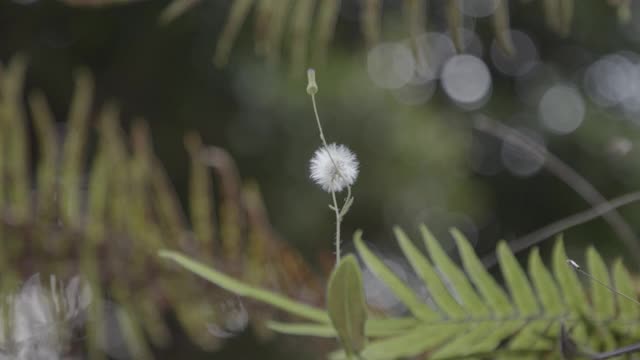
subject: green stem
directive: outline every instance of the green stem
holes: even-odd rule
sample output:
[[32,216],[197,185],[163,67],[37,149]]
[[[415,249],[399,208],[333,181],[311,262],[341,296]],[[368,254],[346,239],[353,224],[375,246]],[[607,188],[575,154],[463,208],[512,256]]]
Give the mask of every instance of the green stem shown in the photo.
[[[321,140],[326,149],[328,145],[326,139],[325,139],[318,112],[315,97],[315,95],[311,95],[312,103],[315,116]],[[332,161],[334,160],[331,157]],[[335,167],[335,162],[334,165]]]
[[339,264],[341,256],[341,241],[340,237],[341,223],[342,218],[341,214],[341,210],[338,206],[336,196],[334,191],[331,192],[332,195],[333,205],[336,216],[336,229],[335,250],[336,258],[335,267]]
[[[335,191],[331,191],[333,203],[333,209],[336,215],[336,224],[335,247],[335,252],[336,258],[335,265],[337,266],[341,258],[341,233],[342,211],[349,201],[351,197],[351,189],[349,185],[347,196],[343,205],[344,206],[339,209]],[[325,149],[337,172],[337,176],[344,178],[343,175],[340,171],[328,148],[328,144],[325,137],[321,123],[314,94],[311,93],[312,104],[317,125],[319,132],[320,138]]]

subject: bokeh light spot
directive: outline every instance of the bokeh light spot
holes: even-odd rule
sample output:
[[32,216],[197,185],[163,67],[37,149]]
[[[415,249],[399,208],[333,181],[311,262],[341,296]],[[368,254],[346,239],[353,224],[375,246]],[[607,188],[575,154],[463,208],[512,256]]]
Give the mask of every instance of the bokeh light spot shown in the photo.
[[499,71],[507,75],[514,76],[524,74],[534,64],[538,61],[538,53],[535,45],[532,39],[526,34],[520,31],[514,30],[508,30],[513,41],[514,49],[514,53],[510,55],[505,53],[500,47],[499,43],[494,39],[491,46],[491,58],[494,65]]
[[417,51],[417,56],[416,71],[417,77],[423,81],[428,81],[439,78],[442,67],[448,59],[456,54],[455,46],[449,37],[440,33],[426,33],[417,37],[416,41]]
[[640,85],[638,83],[640,76],[637,66],[624,56],[617,54],[612,54],[604,57],[593,63],[587,70],[584,75],[584,86],[586,92],[592,100],[599,105],[605,107],[614,106],[625,102],[638,92]]
[[367,68],[370,78],[378,87],[388,89],[396,89],[400,88],[406,84],[412,79],[415,69],[415,61],[410,49],[406,45],[398,43],[381,43],[370,50],[367,59]]
[[489,93],[491,89],[491,77],[488,68],[481,59],[471,55],[458,55],[451,58],[445,65],[443,69],[441,82],[444,89],[448,96],[456,102],[463,105],[468,105],[477,108]]
[[565,85],[556,85],[546,91],[541,100],[538,108],[540,121],[545,128],[554,133],[562,135],[571,133],[577,129],[583,121],[585,113],[585,106],[584,101],[580,93],[573,88]]

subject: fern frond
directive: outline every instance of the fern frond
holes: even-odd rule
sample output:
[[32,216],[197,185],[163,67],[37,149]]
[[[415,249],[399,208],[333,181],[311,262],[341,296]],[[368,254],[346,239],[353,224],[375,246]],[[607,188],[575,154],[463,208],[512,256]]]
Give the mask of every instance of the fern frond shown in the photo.
[[[220,67],[226,64],[237,36],[250,16],[251,10],[255,8],[255,32],[256,52],[267,57],[270,61],[277,61],[281,54],[281,48],[290,47],[291,66],[293,74],[301,74],[306,62],[306,55],[309,42],[308,31],[314,23],[316,36],[313,42],[316,44],[311,63],[323,63],[335,31],[341,0],[280,0],[276,1],[264,0],[231,0],[224,27],[218,37],[213,62]],[[542,5],[545,21],[549,29],[564,37],[570,35],[575,11],[575,0],[542,0]],[[371,47],[379,41],[382,30],[382,18],[385,14],[380,0],[363,0],[360,9],[360,27],[364,42],[367,48]],[[517,1],[497,0],[497,8],[492,17],[494,35],[503,51],[511,55],[515,50],[509,31],[510,27],[509,6],[526,6]],[[419,34],[425,30],[427,8],[425,0],[403,0],[403,21],[407,26],[409,38],[415,51],[415,40]],[[158,18],[160,24],[167,25],[200,4],[203,0],[173,0],[163,9]],[[462,16],[456,0],[446,0],[446,19],[452,39],[458,50],[462,49],[462,33],[460,32]],[[133,2],[137,0],[62,0],[68,4],[74,6],[100,6]],[[615,7],[616,15],[621,23],[629,22],[631,18],[630,1],[608,1],[610,6]],[[289,41],[291,46],[280,46],[286,44],[284,29],[291,27],[291,32]]]
[[[184,274],[168,267],[156,256],[159,249],[181,250],[215,264],[252,284],[279,290],[295,299],[304,295],[315,304],[323,303],[322,278],[314,273],[298,253],[276,236],[265,213],[259,190],[252,184],[242,184],[231,156],[221,149],[205,147],[197,135],[190,134],[184,138],[191,167],[188,211],[184,210],[165,170],[153,151],[148,129],[140,119],[132,127],[130,140],[121,126],[118,108],[114,103],[94,105],[93,94],[94,83],[88,70],[78,70],[65,133],[61,137],[44,95],[36,90],[27,97],[37,144],[31,145],[31,135],[26,131],[31,125],[23,104],[26,61],[16,56],[5,69],[0,63],[0,257],[0,297],[14,293],[22,281],[35,273],[52,274],[63,279],[80,273],[88,282],[93,294],[93,301],[87,313],[87,350],[92,360],[103,357],[105,332],[121,331],[127,339],[130,353],[137,359],[150,358],[147,340],[158,347],[170,342],[170,332],[164,316],[171,311],[194,342],[207,350],[219,346],[221,340],[206,331],[209,323],[225,322],[225,312],[212,307],[210,302],[226,298],[222,292],[195,279],[185,281]],[[266,323],[275,312],[270,308],[246,306],[253,314],[250,325],[266,329]],[[219,177],[219,207],[214,207],[212,175]],[[106,316],[113,317],[117,329],[105,329]],[[36,156],[31,156],[28,151],[32,147],[40,150]],[[245,247],[251,249],[247,255],[240,251]],[[95,147],[88,142],[95,136]]]
[[[277,60],[280,56],[280,50],[283,33],[289,22],[292,30],[290,40],[292,69],[300,69],[306,54],[309,27],[314,23],[316,35],[314,42],[316,46],[311,63],[323,63],[335,31],[336,23],[342,0],[297,0],[293,6],[286,0],[273,1],[255,0],[232,0],[223,31],[219,36],[213,62],[220,66],[227,63],[232,46],[239,32],[249,17],[251,9],[255,7],[256,26],[255,39],[257,53],[265,55],[271,60]],[[575,9],[574,0],[544,0],[542,4],[547,25],[551,30],[564,37],[570,35]],[[367,48],[374,46],[381,39],[382,27],[382,18],[385,14],[380,0],[363,0],[360,9],[360,26],[363,40]],[[515,50],[509,31],[510,27],[509,6],[522,6],[509,0],[497,0],[497,7],[492,19],[495,37],[503,51],[512,55]],[[417,36],[425,30],[427,8],[424,0],[405,0],[402,20],[407,26],[409,38],[414,42]],[[459,8],[460,2],[453,0],[447,0],[444,4],[447,24],[453,41],[459,51],[463,48],[462,34],[460,30],[463,16]],[[189,10],[201,0],[173,0],[160,15],[161,22],[166,24]],[[618,16],[621,22],[630,21],[629,1],[610,1],[610,5],[616,7]]]
[[[437,320],[426,320],[416,316],[417,324],[415,328],[404,333],[371,341],[361,354],[366,358],[390,359],[427,354],[434,359],[469,357],[499,351],[501,358],[519,358],[530,352],[535,357],[555,351],[556,343],[561,322],[572,328],[571,334],[582,349],[593,351],[605,351],[633,341],[630,331],[636,331],[639,318],[637,305],[622,297],[615,297],[607,288],[596,285],[584,290],[572,268],[568,266],[562,240],[558,240],[554,249],[554,277],[544,265],[536,248],[529,255],[529,278],[505,243],[500,243],[497,250],[501,269],[510,297],[486,271],[464,236],[460,232],[452,231],[462,260],[465,275],[460,276],[462,270],[445,257],[434,239],[423,229],[429,252],[440,271],[440,278],[452,285],[447,290],[449,297],[442,297],[442,287],[439,281],[425,281],[424,285],[435,304],[431,309],[439,315]],[[618,261],[610,271],[595,249],[587,249],[587,265],[593,276],[608,284],[611,273],[618,278],[619,290],[626,294],[635,294],[626,268]],[[401,231],[396,230],[397,238],[412,266],[423,279],[428,260],[407,245],[409,241]],[[390,270],[383,270],[369,252],[361,239],[356,239],[356,247],[367,265],[376,275]],[[395,280],[387,275],[379,278],[410,308],[414,306],[407,296],[397,291]],[[468,317],[461,319],[449,316],[451,306],[464,306]],[[417,339],[428,334],[432,327],[439,328],[438,341]],[[415,343],[410,346],[397,345],[415,337]],[[336,352],[331,358],[342,359],[344,353]],[[619,331],[626,325],[626,330],[626,336]],[[471,280],[474,286],[470,288],[467,279]],[[479,305],[479,312],[474,309],[474,304]]]
[[280,308],[292,314],[314,321],[325,323],[329,322],[328,316],[322,311],[309,306],[292,301],[283,296],[264,290],[258,289],[243,283],[233,278],[208,268],[206,265],[190,259],[181,254],[169,251],[161,251],[158,256],[172,260],[192,272],[218,285],[223,288],[234,292],[239,295],[261,301]]
[[[445,359],[492,356],[502,359],[538,358],[558,355],[558,341],[561,327],[569,329],[571,337],[582,351],[607,351],[634,341],[640,328],[640,307],[625,297],[615,296],[607,289],[596,284],[589,288],[583,287],[574,270],[568,265],[562,238],[556,241],[552,258],[553,272],[543,263],[537,249],[530,251],[527,273],[521,266],[507,245],[502,241],[496,250],[505,284],[504,288],[485,270],[470,244],[460,232],[452,230],[462,261],[462,268],[453,262],[426,228],[422,227],[423,239],[426,245],[428,256],[421,253],[404,232],[396,228],[395,233],[400,246],[412,267],[424,283],[430,302],[402,281],[366,245],[358,232],[354,239],[356,250],[363,262],[394,294],[409,310],[410,316],[405,318],[385,317],[370,317],[365,326],[365,334],[369,340],[358,356],[368,359],[396,359],[417,356],[433,359]],[[628,296],[636,297],[632,280],[627,270],[618,259],[609,270],[595,248],[589,248],[586,255],[588,267],[593,276]],[[321,337],[336,337],[338,333],[326,321],[320,310],[316,308],[317,318],[313,319],[298,312],[313,323],[270,323],[271,328],[284,334]],[[281,299],[268,299],[239,283],[220,282],[221,273],[210,268],[206,275],[201,268],[197,274],[230,291],[283,308]],[[342,349],[329,355],[331,359],[347,359],[350,355]],[[193,267],[192,260],[179,256],[179,263],[189,269]],[[180,255],[168,254],[173,259]]]

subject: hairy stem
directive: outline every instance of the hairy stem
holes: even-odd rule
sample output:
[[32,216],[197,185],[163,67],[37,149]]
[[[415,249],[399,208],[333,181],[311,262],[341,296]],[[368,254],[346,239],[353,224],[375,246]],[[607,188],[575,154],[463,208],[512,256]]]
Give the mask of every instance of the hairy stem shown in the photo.
[[335,247],[335,251],[336,259],[335,266],[337,266],[340,260],[341,256],[341,220],[342,222],[341,210],[338,206],[336,196],[334,191],[331,192],[332,195],[333,205],[336,217],[336,224]]
[[[316,103],[315,97],[316,96],[312,94],[311,96],[313,107],[314,112],[317,124],[319,131],[320,138],[326,149],[328,145],[324,135],[319,116]],[[329,154],[330,157],[332,161],[334,161],[333,160]],[[335,162],[334,165],[335,167]]]
[[[331,192],[333,203],[333,209],[336,215],[335,255],[337,260],[335,261],[336,267],[339,262],[341,257],[341,233],[340,235],[342,216],[342,209],[338,207],[335,191]],[[338,171],[337,175],[341,177],[343,176],[340,172],[335,161],[331,155],[328,149],[328,144],[324,135],[318,112],[314,93],[311,96],[315,118],[319,132],[320,138],[326,150],[328,155],[337,171]],[[350,197],[350,191],[348,197]]]

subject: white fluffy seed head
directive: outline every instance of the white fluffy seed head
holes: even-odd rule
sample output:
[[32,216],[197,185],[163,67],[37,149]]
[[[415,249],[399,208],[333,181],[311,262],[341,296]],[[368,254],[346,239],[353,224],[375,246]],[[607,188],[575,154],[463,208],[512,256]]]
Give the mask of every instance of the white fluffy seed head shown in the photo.
[[358,175],[358,168],[359,164],[354,153],[345,146],[333,143],[325,147],[323,146],[316,150],[310,162],[310,177],[314,182],[322,187],[322,189],[328,192],[339,192],[352,185],[355,181]]

